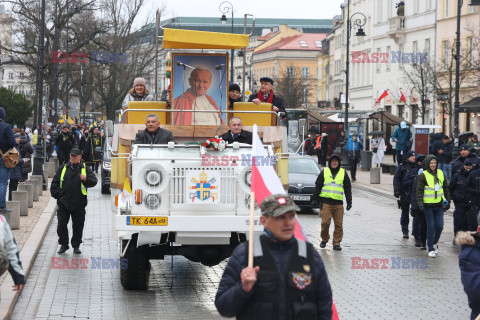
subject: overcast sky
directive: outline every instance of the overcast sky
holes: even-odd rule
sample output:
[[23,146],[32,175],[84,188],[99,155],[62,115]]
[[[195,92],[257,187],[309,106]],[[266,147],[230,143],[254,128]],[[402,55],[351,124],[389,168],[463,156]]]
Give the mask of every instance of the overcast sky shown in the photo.
[[[252,14],[258,18],[284,18],[307,19],[331,19],[336,15],[340,14],[340,5],[344,0],[243,0],[229,0],[232,4],[234,8],[234,17],[242,17],[246,13]],[[167,12],[161,19],[179,16],[202,17],[221,17],[219,6],[222,0],[165,0],[161,1],[155,0],[148,0],[146,8],[142,13],[142,17],[147,17],[149,13],[153,13],[161,4],[165,5]]]

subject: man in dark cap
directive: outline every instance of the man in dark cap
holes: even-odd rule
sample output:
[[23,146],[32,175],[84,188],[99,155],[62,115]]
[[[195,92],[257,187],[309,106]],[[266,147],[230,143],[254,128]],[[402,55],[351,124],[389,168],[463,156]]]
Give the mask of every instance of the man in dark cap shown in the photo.
[[321,225],[321,236],[322,240],[320,244],[320,248],[325,248],[330,238],[329,231],[332,218],[334,222],[335,227],[333,235],[333,250],[342,250],[340,244],[343,238],[343,218],[344,212],[343,199],[345,194],[347,205],[346,210],[349,211],[352,207],[352,201],[351,182],[346,170],[340,167],[340,156],[333,154],[330,158],[328,165],[325,169],[321,171],[315,182],[316,188],[313,202],[311,206],[320,208],[320,216],[322,220]]
[[70,161],[59,167],[51,183],[51,196],[57,200],[58,209],[57,214],[58,221],[57,232],[59,239],[60,248],[58,253],[62,254],[69,249],[68,224],[70,217],[72,218],[72,224],[73,234],[71,240],[71,244],[74,249],[74,254],[81,254],[79,247],[82,242],[82,237],[85,218],[85,208],[87,205],[87,188],[94,187],[97,183],[97,179],[92,170],[81,161],[82,155],[81,151],[77,148],[72,148],[70,154]]
[[241,99],[240,98],[240,91],[241,93],[240,86],[237,84],[233,83],[229,85],[229,94],[228,107],[229,109],[233,109],[234,103],[236,102],[240,102],[243,100]]
[[480,161],[480,160],[474,153],[470,152],[470,149],[467,144],[464,144],[460,146],[460,156],[457,157],[454,162],[452,168],[451,176],[459,172],[463,169],[465,159],[470,158],[474,166],[479,167]]
[[467,220],[469,231],[475,231],[478,226],[476,218],[480,211],[480,169],[478,164],[474,164],[472,158],[469,159],[467,158],[464,163],[470,164],[471,160],[473,168],[465,182],[465,188],[467,195],[470,200],[470,209],[467,213]]
[[276,112],[285,112],[284,101],[282,97],[274,94],[273,88],[274,80],[268,77],[264,77],[260,79],[261,86],[259,92],[251,95],[250,96],[248,101],[257,104],[264,103],[268,103],[272,104],[272,110]]
[[401,198],[397,201],[401,210],[401,215],[400,222],[404,239],[409,239],[409,222],[410,194],[413,182],[404,184],[404,179],[407,175],[407,173],[411,170],[417,171],[416,155],[414,151],[409,151],[406,155],[407,160],[397,167],[394,177],[393,181],[394,191],[394,196],[397,198]]
[[57,153],[59,161],[59,165],[61,165],[67,162],[69,157],[70,151],[73,147],[75,144],[75,139],[71,132],[69,130],[68,126],[64,125],[61,132],[57,137],[55,144],[57,147]]
[[478,152],[480,149],[480,142],[477,135],[473,135],[472,138],[467,144],[469,148],[472,152],[478,153]]
[[287,194],[277,194],[266,197],[261,204],[262,215],[259,219],[265,228],[264,234],[254,239],[254,267],[248,267],[248,243],[241,244],[234,250],[221,279],[215,300],[215,304],[220,314],[225,317],[234,317],[241,319],[332,319],[332,293],[323,262],[320,256],[310,243],[295,239],[294,234],[296,219],[296,212],[301,210]]
[[[466,181],[474,169],[472,160],[468,158],[464,162],[464,168],[458,173],[453,176],[449,184],[449,190],[453,201],[455,205],[455,209],[453,214],[454,234],[454,239],[456,235],[458,231],[469,231],[469,224],[467,218],[469,214],[470,208],[470,202],[472,199],[471,193],[466,190]],[[456,244],[453,239],[453,244]]]

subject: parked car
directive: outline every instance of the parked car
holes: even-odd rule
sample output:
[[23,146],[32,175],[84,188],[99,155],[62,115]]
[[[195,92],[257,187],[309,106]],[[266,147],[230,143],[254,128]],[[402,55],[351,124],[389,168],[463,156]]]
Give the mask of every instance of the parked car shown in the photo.
[[101,193],[104,194],[110,194],[110,184],[111,164],[111,156],[110,152],[107,148],[107,143],[104,143],[102,160],[101,171]]
[[313,209],[311,202],[315,189],[315,182],[321,171],[316,160],[312,157],[307,155],[303,156],[296,154],[290,154],[289,159],[289,187],[288,192],[295,202],[300,208],[309,210]]

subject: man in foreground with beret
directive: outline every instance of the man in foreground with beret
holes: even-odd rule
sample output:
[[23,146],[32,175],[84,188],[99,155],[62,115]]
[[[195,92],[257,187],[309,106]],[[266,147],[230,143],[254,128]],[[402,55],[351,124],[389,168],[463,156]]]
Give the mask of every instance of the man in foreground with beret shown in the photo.
[[254,94],[250,95],[248,102],[252,102],[256,104],[265,103],[272,103],[272,110],[276,112],[285,112],[284,101],[282,97],[274,94],[273,88],[274,80],[268,77],[264,77],[260,79],[261,86],[259,92]]
[[277,194],[266,197],[261,204],[262,215],[259,219],[265,228],[264,234],[254,239],[254,267],[248,267],[248,242],[241,244],[234,250],[221,279],[215,300],[215,304],[220,314],[225,317],[235,317],[239,319],[324,319],[332,320],[332,293],[323,262],[318,253],[310,243],[295,239],[294,234],[296,219],[296,212],[301,210],[287,194]]

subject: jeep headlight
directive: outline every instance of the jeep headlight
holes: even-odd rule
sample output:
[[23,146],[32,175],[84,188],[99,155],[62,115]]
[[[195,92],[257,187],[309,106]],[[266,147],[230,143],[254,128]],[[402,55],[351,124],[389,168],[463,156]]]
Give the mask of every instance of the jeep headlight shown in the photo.
[[160,171],[154,170],[150,170],[145,173],[145,179],[147,184],[152,187],[156,187],[157,186],[161,183],[162,179],[162,174]]
[[237,180],[240,186],[243,191],[244,192],[249,194],[251,190],[251,182],[252,172],[250,167],[245,167],[238,175],[238,180]]
[[147,194],[158,194],[162,192],[167,187],[169,180],[169,175],[165,168],[154,162],[143,164],[140,170],[134,170],[138,183],[137,188],[140,189]]
[[251,178],[252,174],[251,170],[250,170],[246,171],[246,172],[244,176],[245,182],[247,186],[251,187]]
[[155,194],[148,194],[145,198],[144,202],[147,209],[152,210],[158,209],[161,205],[161,198],[159,195]]

